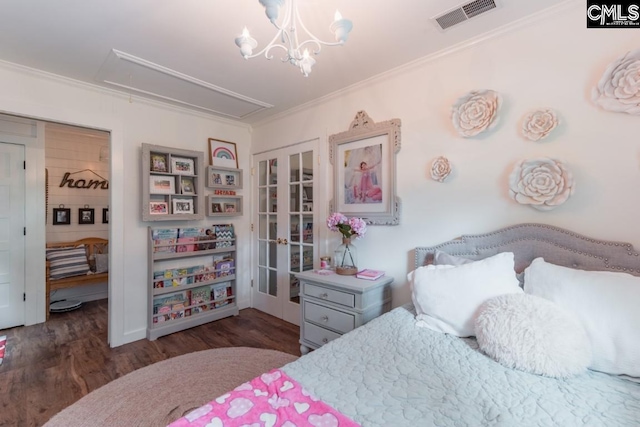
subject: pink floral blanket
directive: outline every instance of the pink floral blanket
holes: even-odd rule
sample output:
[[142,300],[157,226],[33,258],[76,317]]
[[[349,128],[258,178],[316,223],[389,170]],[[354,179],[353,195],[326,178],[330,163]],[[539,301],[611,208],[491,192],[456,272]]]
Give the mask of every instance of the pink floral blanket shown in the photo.
[[312,396],[294,380],[288,376],[281,370],[275,369],[239,386],[232,391],[219,397],[170,424],[170,427],[301,427],[305,426],[322,427],[354,427],[359,425],[322,401]]

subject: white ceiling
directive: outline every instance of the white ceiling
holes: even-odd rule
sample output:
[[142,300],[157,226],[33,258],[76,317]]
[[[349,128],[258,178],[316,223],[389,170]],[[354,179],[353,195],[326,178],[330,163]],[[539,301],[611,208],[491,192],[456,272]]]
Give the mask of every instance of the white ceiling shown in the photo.
[[[467,1],[444,0],[298,0],[302,19],[309,30],[323,40],[333,41],[329,27],[336,9],[353,21],[354,27],[345,46],[323,48],[310,77],[305,78],[295,66],[281,63],[279,53],[271,61],[261,57],[244,61],[234,41],[246,24],[258,44],[258,50],[271,40],[275,32],[257,0],[3,0],[1,6],[0,59],[74,79],[127,92],[136,87],[138,96],[144,91],[161,95],[162,99],[202,111],[253,123],[296,106],[338,91],[358,82],[442,50],[565,1],[561,0],[497,0],[498,8],[442,32],[438,30],[430,19]],[[229,91],[246,97],[239,100],[224,92]]]

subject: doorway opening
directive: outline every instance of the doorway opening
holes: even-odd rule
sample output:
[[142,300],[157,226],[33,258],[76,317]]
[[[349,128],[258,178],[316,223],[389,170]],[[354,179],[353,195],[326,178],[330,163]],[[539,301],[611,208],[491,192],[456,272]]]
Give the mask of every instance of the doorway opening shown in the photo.
[[[108,298],[109,215],[110,141],[109,132],[62,124],[45,122],[46,213],[47,281],[46,292],[48,297],[46,301],[47,319],[56,313],[80,308],[83,302]],[[70,256],[74,257],[73,266],[68,260]]]

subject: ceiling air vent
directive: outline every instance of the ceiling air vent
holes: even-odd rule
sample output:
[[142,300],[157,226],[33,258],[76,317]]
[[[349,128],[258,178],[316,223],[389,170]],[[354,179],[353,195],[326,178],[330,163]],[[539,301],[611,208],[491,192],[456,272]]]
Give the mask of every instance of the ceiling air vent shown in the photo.
[[445,30],[455,25],[477,16],[498,7],[495,0],[474,0],[474,1],[466,3],[457,7],[456,8],[434,18],[433,19],[436,23],[439,29]]

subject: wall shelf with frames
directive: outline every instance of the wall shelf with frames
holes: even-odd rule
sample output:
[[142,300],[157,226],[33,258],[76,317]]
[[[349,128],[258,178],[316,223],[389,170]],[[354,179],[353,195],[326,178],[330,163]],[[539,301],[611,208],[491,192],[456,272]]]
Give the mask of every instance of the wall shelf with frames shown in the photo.
[[173,148],[143,143],[142,150],[142,221],[190,220],[199,220],[204,219],[204,176],[203,171],[204,153],[196,151]]

